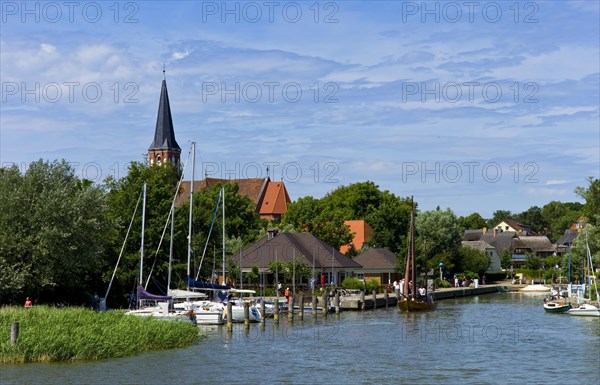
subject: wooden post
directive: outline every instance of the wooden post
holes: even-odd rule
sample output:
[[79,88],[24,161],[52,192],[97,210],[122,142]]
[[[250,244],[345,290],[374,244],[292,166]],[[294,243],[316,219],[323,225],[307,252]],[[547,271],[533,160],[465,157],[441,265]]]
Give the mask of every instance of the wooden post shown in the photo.
[[363,291],[360,292],[361,309],[361,310],[365,310],[366,306],[365,297],[365,292]]
[[247,302],[243,302],[244,316],[244,323],[246,327],[249,327],[250,322],[249,309],[249,303]]
[[340,313],[339,298],[339,292],[336,291],[335,294],[334,298],[335,304],[334,302],[335,313],[338,314]]
[[315,318],[317,315],[317,298],[316,294],[313,294],[312,297],[312,313]]
[[373,303],[373,309],[376,309],[377,306],[376,299],[377,301],[376,292],[377,294],[376,290],[374,290],[372,291]]
[[304,295],[300,296],[299,311],[299,316],[300,320],[303,320],[304,316]]
[[260,322],[263,323],[265,322],[266,314],[265,305],[265,301],[264,297],[262,298],[261,299],[261,315]]
[[385,307],[387,308],[389,304],[388,303],[389,300],[388,295],[387,289],[384,289],[384,295],[385,303]]
[[289,297],[288,310],[288,319],[293,320],[293,311],[294,297],[292,296]]
[[19,333],[19,322],[16,321],[12,323],[11,334],[11,344],[16,344],[18,339]]
[[323,315],[326,316],[328,311],[328,295],[326,292],[323,294],[322,311]]
[[275,323],[278,323],[279,321],[279,304],[278,297],[276,297],[274,303],[274,309],[273,318]]
[[227,302],[227,327],[228,331],[232,331],[233,321],[233,317],[232,304],[231,302]]

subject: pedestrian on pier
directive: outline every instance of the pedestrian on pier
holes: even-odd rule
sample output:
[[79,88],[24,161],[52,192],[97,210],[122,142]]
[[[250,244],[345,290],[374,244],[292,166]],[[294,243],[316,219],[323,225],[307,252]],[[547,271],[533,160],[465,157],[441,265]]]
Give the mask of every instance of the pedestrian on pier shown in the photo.
[[32,307],[32,302],[29,297],[26,297],[26,300],[24,306],[27,307]]
[[290,295],[290,292],[289,287],[287,287],[284,294],[286,299],[286,301],[289,305],[290,297],[289,299]]

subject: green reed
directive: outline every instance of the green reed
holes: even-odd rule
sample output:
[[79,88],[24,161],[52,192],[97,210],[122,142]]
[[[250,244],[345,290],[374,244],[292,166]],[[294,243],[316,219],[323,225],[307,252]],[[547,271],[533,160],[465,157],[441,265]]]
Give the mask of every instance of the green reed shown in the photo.
[[[198,328],[193,324],[185,322],[157,320],[151,317],[140,317],[127,315],[122,311],[97,312],[84,308],[58,308],[43,306],[35,306],[31,308],[15,307],[0,307],[0,363],[11,363],[77,361],[94,360],[128,356],[134,355],[144,351],[165,349],[189,346],[198,340],[199,336]],[[11,326],[14,321],[18,321],[20,330],[17,344],[11,344]]]

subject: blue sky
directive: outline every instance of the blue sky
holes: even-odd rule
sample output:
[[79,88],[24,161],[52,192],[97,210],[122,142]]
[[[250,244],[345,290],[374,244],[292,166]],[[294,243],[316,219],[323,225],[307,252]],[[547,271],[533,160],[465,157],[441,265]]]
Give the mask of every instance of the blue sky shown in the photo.
[[109,175],[123,176],[128,162],[142,159],[153,138],[164,63],[176,134],[185,162],[192,139],[197,142],[196,174],[233,178],[265,176],[267,164],[273,180],[283,179],[293,200],[306,195],[320,197],[339,186],[369,179],[400,196],[414,195],[423,210],[450,207],[458,216],[478,212],[487,218],[498,208],[518,212],[553,200],[570,201],[580,200],[572,191],[589,176],[600,177],[600,18],[598,1],[448,2],[353,1],[335,2],[295,1],[49,2],[4,2],[0,10],[0,63],[2,91],[0,118],[0,161],[3,166],[15,163],[22,167],[39,158],[69,160],[80,175],[99,182]]

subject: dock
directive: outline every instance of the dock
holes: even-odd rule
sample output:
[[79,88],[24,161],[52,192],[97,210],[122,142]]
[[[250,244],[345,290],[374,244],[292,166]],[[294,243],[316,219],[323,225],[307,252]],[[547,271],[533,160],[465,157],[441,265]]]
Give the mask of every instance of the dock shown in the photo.
[[[375,298],[371,295],[364,295],[364,303],[359,295],[347,296],[341,297],[341,308],[344,310],[361,310],[383,308],[397,305],[397,299],[394,293],[384,294],[377,294]],[[443,288],[439,289],[434,292],[434,297],[436,301],[447,299],[480,295],[485,294],[497,293],[502,291],[513,290],[513,288],[501,283],[497,284],[482,285],[476,288],[472,287],[461,287]]]

